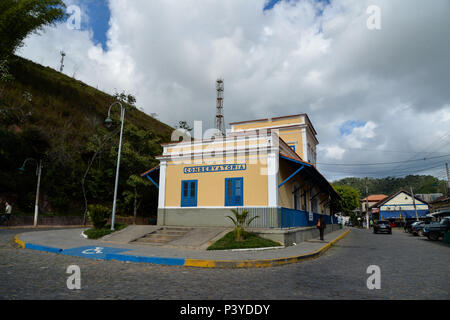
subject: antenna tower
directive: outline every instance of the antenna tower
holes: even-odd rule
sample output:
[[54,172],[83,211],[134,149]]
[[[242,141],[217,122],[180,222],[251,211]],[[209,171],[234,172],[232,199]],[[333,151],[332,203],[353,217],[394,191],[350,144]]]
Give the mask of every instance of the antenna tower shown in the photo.
[[223,111],[223,100],[224,84],[224,80],[219,78],[216,82],[217,96],[216,111],[215,124],[215,128],[218,129],[224,136],[225,130],[224,118]]
[[64,64],[64,58],[66,55],[64,51],[62,51],[60,52],[61,56],[60,69],[61,74],[63,72]]

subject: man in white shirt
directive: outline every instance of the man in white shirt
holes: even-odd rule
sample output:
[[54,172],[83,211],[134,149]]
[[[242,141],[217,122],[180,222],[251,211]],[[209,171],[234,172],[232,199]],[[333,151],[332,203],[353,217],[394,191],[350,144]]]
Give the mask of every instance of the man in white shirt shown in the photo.
[[6,215],[6,218],[8,222],[8,226],[9,226],[9,222],[12,212],[12,206],[7,202],[5,203],[6,207],[5,211]]

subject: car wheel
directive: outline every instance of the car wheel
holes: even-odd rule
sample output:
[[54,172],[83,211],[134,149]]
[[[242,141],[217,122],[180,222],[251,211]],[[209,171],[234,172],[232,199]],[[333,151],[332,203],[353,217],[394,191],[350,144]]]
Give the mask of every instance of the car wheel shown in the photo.
[[424,236],[423,232],[421,229],[418,233],[419,236],[422,237]]

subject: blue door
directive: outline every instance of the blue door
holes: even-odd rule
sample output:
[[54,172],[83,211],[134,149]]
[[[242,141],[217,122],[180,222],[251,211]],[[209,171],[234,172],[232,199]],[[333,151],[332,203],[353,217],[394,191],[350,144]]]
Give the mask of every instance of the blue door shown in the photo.
[[181,200],[181,207],[196,207],[197,205],[197,180],[190,180],[188,181],[182,181]]
[[225,206],[243,206],[243,178],[228,178],[226,179],[225,180]]

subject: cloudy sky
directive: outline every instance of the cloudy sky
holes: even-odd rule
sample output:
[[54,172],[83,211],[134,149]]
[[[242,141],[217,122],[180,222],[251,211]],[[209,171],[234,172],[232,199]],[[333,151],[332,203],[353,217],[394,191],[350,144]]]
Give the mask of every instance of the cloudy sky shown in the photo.
[[[75,29],[66,23],[47,29],[40,35],[31,35],[18,54],[44,65],[59,68],[59,51],[66,51],[65,73],[109,93],[125,91],[135,95],[139,106],[148,113],[156,113],[160,120],[173,126],[180,120],[203,120],[205,129],[213,126],[215,111],[215,81],[219,76],[225,79],[225,119],[227,124],[234,121],[307,113],[316,129],[320,143],[318,151],[318,168],[331,180],[348,176],[370,177],[401,176],[409,174],[432,174],[443,179],[445,175],[445,162],[450,162],[450,2],[446,0],[244,0],[65,0],[67,5],[77,5],[81,10],[81,29]],[[367,9],[374,4],[380,11],[381,29],[369,29],[367,22],[373,22],[373,12]]]

